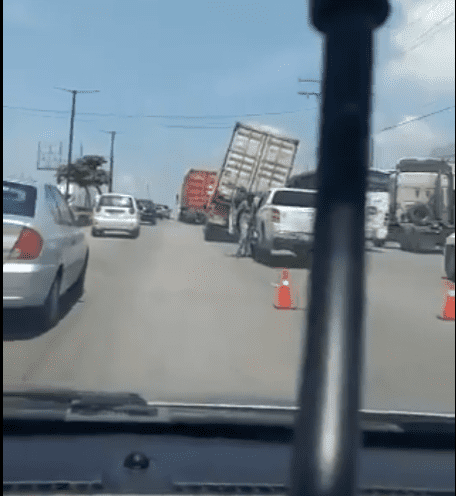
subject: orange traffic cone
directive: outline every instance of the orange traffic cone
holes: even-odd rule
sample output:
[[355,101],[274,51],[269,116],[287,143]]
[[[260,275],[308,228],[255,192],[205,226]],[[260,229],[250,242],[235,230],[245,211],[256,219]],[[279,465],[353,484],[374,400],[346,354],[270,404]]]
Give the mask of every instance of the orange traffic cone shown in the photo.
[[439,319],[447,321],[455,321],[455,284],[448,279],[449,278],[441,277],[444,282],[444,288],[445,292],[444,301],[442,307],[442,313]]
[[273,304],[275,308],[280,309],[297,309],[295,294],[294,296],[295,291],[292,287],[290,278],[288,270],[284,269],[281,276],[280,282],[275,288],[274,302]]

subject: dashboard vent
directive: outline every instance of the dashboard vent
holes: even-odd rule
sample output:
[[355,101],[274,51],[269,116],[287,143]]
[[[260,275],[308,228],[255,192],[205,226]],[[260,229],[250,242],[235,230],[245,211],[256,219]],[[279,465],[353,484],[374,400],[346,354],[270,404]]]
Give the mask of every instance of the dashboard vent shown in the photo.
[[[291,491],[288,486],[277,484],[228,484],[206,483],[174,483],[174,490],[176,494],[197,495],[241,494],[242,495],[254,495],[269,494],[289,496]],[[405,488],[390,489],[384,488],[364,488],[357,491],[358,496],[455,496],[455,491],[425,490]]]
[[42,481],[34,481],[30,482],[3,482],[3,494],[53,494],[57,493],[90,494],[103,492],[103,484],[99,481],[54,481],[50,482]]
[[279,485],[269,484],[235,484],[201,483],[177,483],[173,485],[176,493],[187,494],[241,494],[246,495],[251,494],[253,495],[284,494],[289,490],[286,486],[278,484]]

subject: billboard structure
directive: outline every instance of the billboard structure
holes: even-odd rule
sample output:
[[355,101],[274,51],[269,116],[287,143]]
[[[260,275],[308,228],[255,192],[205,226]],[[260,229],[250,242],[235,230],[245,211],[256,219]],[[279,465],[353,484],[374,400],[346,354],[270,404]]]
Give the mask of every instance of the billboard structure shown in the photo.
[[63,142],[45,143],[39,141],[38,147],[37,170],[49,170],[53,171],[57,170],[62,163]]

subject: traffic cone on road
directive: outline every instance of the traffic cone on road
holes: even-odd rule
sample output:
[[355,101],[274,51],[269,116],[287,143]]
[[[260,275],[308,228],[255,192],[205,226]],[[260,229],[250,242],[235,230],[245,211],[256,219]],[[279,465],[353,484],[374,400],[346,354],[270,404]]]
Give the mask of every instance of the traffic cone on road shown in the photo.
[[288,270],[283,269],[281,277],[280,283],[276,285],[275,289],[274,302],[273,304],[275,308],[280,309],[296,309],[297,305],[294,288],[292,287],[290,279]]
[[444,283],[444,301],[442,307],[442,313],[439,319],[447,321],[455,321],[455,284],[447,278],[443,277],[442,279]]

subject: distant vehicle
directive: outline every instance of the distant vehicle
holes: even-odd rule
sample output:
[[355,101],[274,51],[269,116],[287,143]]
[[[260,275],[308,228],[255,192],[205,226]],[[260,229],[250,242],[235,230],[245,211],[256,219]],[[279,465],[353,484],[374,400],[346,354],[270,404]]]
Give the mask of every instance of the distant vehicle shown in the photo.
[[178,220],[182,222],[204,223],[206,218],[204,207],[208,202],[215,188],[215,184],[217,180],[217,171],[212,171],[191,169],[185,174],[181,190],[178,207]]
[[[75,183],[70,182],[68,191],[69,195],[66,200],[73,213],[76,218],[81,219],[81,221],[77,221],[82,225],[90,225],[92,221],[92,217],[93,209],[95,205],[97,196],[99,196],[98,190],[93,186],[88,186],[82,187]],[[57,187],[63,196],[66,197],[67,183],[62,181]]]
[[444,246],[447,238],[455,229],[454,208],[454,170],[447,161],[434,158],[419,159],[415,158],[400,159],[396,167],[396,171],[392,175],[390,213],[388,240],[399,242],[402,250],[409,251],[433,250],[437,246]]
[[94,210],[93,217],[92,236],[96,237],[109,232],[127,232],[132,238],[137,238],[140,233],[140,214],[134,197],[117,193],[106,193],[101,195]]
[[290,175],[299,143],[298,140],[283,137],[273,133],[236,123],[229,146],[212,195],[205,209],[207,218],[204,233],[205,240],[215,239],[217,231],[234,233],[239,230],[238,222],[239,216],[236,210],[236,195],[242,189],[249,193],[259,194],[271,188],[284,186]]
[[273,251],[290,251],[300,258],[305,257],[312,251],[314,236],[314,226],[316,215],[316,209],[317,191],[287,188],[274,188],[265,193],[259,203],[255,220],[255,229],[257,233],[257,242],[252,246],[255,258],[269,257]]
[[163,218],[170,219],[171,215],[171,211],[169,207],[165,205],[160,204],[156,204],[156,213],[158,218],[163,219]]
[[156,213],[155,204],[151,200],[137,199],[136,198],[136,202],[140,213],[140,220],[148,223],[152,225],[156,225]]
[[63,196],[55,185],[29,180],[23,181],[3,180],[3,308],[38,307],[47,328],[56,324],[60,317],[60,296],[70,288],[74,288],[82,295],[89,255],[89,250],[84,231],[79,225]]
[[455,282],[455,233],[453,232],[446,240],[444,248],[444,268],[446,276],[453,282]]

